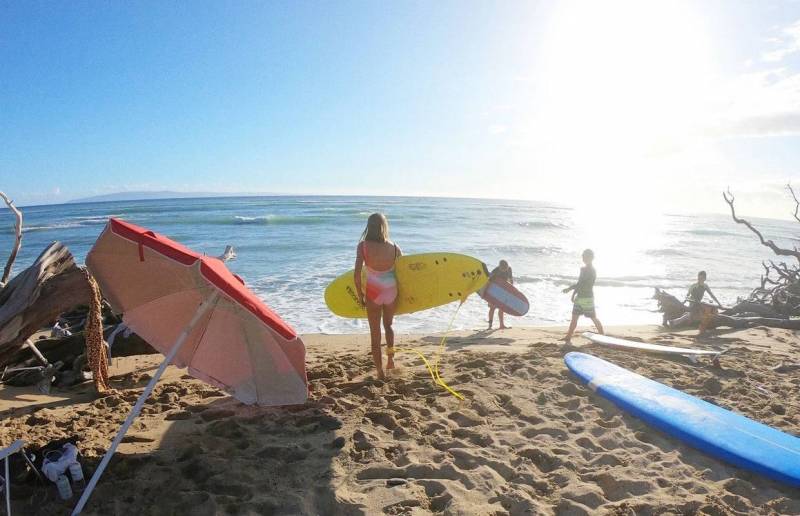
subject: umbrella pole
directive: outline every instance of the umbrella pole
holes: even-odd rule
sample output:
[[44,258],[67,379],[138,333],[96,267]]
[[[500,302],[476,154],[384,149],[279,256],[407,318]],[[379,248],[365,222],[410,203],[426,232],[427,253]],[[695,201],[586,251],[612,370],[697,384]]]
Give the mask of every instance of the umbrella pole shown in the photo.
[[100,477],[107,466],[116,449],[131,425],[140,412],[144,404],[168,365],[170,364],[195,326],[206,312],[215,305],[219,297],[219,292],[215,290],[198,308],[192,319],[180,335],[139,398],[109,447],[91,478],[71,515],[76,516],[80,514],[87,502]]

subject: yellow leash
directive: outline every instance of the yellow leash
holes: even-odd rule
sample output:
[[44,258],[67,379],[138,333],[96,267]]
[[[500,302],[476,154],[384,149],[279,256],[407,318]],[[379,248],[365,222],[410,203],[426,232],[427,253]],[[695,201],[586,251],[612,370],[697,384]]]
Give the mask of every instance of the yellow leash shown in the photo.
[[435,361],[433,367],[422,352],[416,348],[395,348],[394,353],[402,352],[413,353],[419,356],[430,373],[434,382],[442,387],[454,396],[460,400],[465,400],[464,396],[450,387],[441,377],[439,373],[439,367],[440,359],[445,348],[445,343],[448,335],[451,330],[458,312],[463,304],[463,299],[451,318],[447,328],[441,339],[437,352]]

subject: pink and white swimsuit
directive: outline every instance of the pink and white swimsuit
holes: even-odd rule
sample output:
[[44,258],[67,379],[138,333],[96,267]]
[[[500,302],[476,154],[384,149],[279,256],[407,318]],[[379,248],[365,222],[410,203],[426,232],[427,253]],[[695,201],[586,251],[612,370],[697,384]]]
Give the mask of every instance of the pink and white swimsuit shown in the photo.
[[[362,252],[366,269],[366,297],[373,303],[377,305],[388,305],[395,301],[397,294],[397,282],[394,265],[390,269],[383,271],[372,269],[367,263],[366,245],[362,245]],[[395,244],[395,257],[397,253],[397,248]]]

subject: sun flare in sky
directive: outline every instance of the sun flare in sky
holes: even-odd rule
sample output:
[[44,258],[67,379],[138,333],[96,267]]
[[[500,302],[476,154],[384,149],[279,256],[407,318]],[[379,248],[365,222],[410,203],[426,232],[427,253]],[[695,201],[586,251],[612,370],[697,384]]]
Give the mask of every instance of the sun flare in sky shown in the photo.
[[701,18],[689,2],[662,2],[617,1],[609,2],[560,3],[546,29],[543,44],[537,107],[529,123],[536,142],[533,155],[539,167],[558,177],[574,177],[580,182],[575,194],[586,199],[604,198],[610,201],[638,198],[654,185],[643,177],[652,176],[654,168],[662,165],[665,157],[691,144],[692,135],[698,132],[713,82],[712,48]]

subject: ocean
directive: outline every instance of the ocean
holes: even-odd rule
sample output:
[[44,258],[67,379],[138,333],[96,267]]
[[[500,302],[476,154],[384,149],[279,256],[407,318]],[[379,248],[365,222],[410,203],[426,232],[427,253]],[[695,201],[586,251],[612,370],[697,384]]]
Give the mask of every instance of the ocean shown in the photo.
[[[483,260],[492,269],[501,258],[511,263],[517,287],[530,299],[531,311],[523,318],[508,317],[507,324],[520,326],[563,325],[569,322],[571,303],[561,289],[575,281],[581,265],[580,252],[590,246],[595,252],[598,277],[595,292],[598,315],[604,324],[659,324],[661,319],[652,296],[654,287],[662,287],[682,299],[699,270],[708,270],[708,283],[722,303],[731,304],[759,284],[762,259],[776,259],[753,235],[724,215],[645,214],[595,205],[581,210],[545,202],[440,198],[275,196],[271,197],[209,198],[64,204],[21,208],[25,217],[23,245],[14,270],[18,272],[32,263],[45,246],[57,239],[68,246],[81,264],[109,217],[118,217],[153,230],[209,255],[219,256],[227,245],[233,245],[239,257],[227,265],[245,280],[248,286],[300,333],[347,333],[368,331],[365,321],[339,318],[328,311],[322,296],[327,283],[353,266],[356,246],[369,214],[380,210],[389,218],[391,237],[406,254],[437,251],[463,253]],[[457,305],[453,304],[431,310],[397,317],[396,329],[401,332],[443,332]],[[453,325],[459,329],[476,329],[486,326],[487,304],[473,294],[461,309]],[[797,223],[752,218],[769,238],[790,246],[798,241]],[[0,260],[4,265],[13,240],[13,219],[6,209],[0,210]]]

